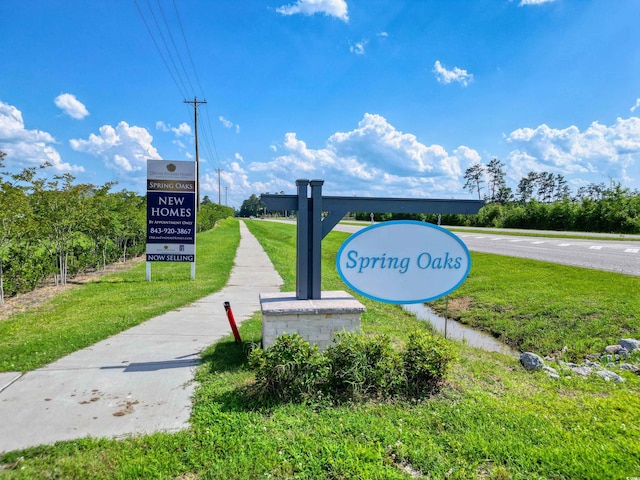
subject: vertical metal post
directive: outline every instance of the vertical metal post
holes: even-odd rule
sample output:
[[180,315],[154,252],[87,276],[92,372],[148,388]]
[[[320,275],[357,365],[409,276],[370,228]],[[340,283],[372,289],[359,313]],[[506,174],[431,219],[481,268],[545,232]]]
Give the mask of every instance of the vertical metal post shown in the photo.
[[311,239],[310,237],[311,246],[310,279],[311,299],[321,299],[321,252],[322,230],[322,190],[323,180],[311,180]]
[[298,190],[298,212],[297,227],[296,250],[296,295],[298,299],[309,299],[309,287],[308,283],[309,269],[309,237],[308,233],[309,225],[309,213],[308,209],[309,203],[307,195],[309,180],[303,179],[297,179],[296,183]]

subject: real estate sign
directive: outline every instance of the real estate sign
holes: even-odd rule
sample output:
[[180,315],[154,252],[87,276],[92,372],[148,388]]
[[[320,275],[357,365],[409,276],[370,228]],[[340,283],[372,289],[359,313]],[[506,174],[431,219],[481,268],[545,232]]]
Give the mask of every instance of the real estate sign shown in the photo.
[[184,161],[147,160],[147,227],[146,258],[147,262],[195,262],[196,204],[196,171],[195,162]]
[[446,295],[460,286],[470,272],[471,260],[467,246],[456,236],[447,230],[428,223],[413,221],[393,221],[377,224],[362,230],[349,237],[341,247],[336,258],[337,269],[344,282],[357,292],[376,300],[388,303],[420,303],[430,301]]

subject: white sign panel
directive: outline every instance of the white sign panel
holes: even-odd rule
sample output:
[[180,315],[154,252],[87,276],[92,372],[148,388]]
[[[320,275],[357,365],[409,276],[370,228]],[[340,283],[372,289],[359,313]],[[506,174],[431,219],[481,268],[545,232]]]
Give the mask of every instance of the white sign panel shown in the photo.
[[434,300],[446,295],[460,286],[470,272],[471,260],[467,246],[456,236],[447,230],[432,224],[414,221],[393,221],[374,225],[355,233],[341,246],[336,259],[337,269],[344,282],[355,291],[375,300],[387,303],[420,303]]

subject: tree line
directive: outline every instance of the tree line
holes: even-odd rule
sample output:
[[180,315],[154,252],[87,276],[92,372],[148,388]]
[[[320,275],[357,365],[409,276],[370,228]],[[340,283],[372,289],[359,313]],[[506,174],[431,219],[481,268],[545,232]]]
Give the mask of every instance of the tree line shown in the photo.
[[[570,231],[599,232],[627,234],[640,233],[640,192],[623,187],[618,183],[612,183],[608,188],[604,183],[581,186],[574,195],[563,175],[546,172],[530,172],[520,179],[515,192],[506,185],[504,164],[495,158],[486,165],[479,163],[470,166],[464,173],[465,189],[485,200],[485,204],[476,215],[439,214],[406,214],[374,213],[374,221],[397,219],[412,219],[447,225]],[[369,221],[369,212],[356,213],[356,219]]]
[[[146,197],[127,190],[111,192],[116,183],[110,182],[100,186],[76,183],[72,174],[56,175],[50,181],[39,177],[40,170],[51,166],[46,163],[39,167],[24,168],[19,174],[0,171],[0,304],[7,297],[32,290],[45,279],[52,278],[55,285],[64,285],[70,277],[84,271],[106,268],[107,264],[126,260],[144,253],[146,244]],[[197,226],[198,232],[212,228],[217,220],[233,215],[233,209],[208,202],[201,205]],[[0,151],[0,169],[4,168],[5,153]]]

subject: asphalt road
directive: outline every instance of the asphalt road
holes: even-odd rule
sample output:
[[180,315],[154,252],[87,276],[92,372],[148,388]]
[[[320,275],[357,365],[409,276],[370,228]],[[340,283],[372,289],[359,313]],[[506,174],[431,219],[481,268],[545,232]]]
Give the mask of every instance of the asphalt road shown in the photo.
[[[467,246],[470,251],[480,252],[525,258],[555,263],[626,274],[640,277],[640,240],[614,240],[601,236],[588,239],[557,238],[521,235],[517,236],[509,235],[501,235],[488,230],[480,233],[460,232],[456,234]],[[333,229],[340,231],[353,233],[364,227],[340,224]],[[540,234],[536,230],[530,233]]]

